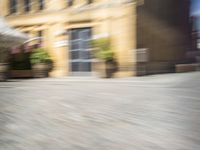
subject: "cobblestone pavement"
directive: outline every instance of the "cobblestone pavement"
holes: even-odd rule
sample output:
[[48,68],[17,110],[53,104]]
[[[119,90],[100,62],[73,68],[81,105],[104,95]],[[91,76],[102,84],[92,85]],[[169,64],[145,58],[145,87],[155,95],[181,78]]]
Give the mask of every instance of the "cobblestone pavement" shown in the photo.
[[189,73],[187,74],[176,74],[160,75],[137,78],[115,79],[105,80],[107,79],[74,78],[47,79],[27,80],[15,80],[0,83],[0,150],[200,150],[200,73]]

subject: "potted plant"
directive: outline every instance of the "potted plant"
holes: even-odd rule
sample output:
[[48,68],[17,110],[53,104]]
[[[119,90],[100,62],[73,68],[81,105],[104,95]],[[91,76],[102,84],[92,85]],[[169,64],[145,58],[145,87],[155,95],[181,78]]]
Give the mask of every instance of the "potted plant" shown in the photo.
[[101,60],[101,62],[103,62],[105,67],[104,71],[105,73],[104,77],[109,78],[113,77],[113,75],[117,70],[117,64],[116,60],[114,56],[114,53],[111,47],[111,43],[109,39],[110,38],[100,38],[102,39],[97,39],[92,41],[92,43],[94,50],[93,48],[94,54],[94,55],[96,58]]
[[10,69],[9,74],[11,78],[28,78],[32,77],[31,63],[30,60],[30,53],[24,51],[24,49],[22,49],[17,53],[11,54],[10,57],[9,61],[10,67]]
[[9,54],[8,49],[4,48],[0,48],[0,81],[6,81],[7,77],[8,77],[8,73],[9,65],[7,61],[8,59]]
[[35,48],[31,54],[30,59],[32,67],[33,75],[33,77],[39,78],[48,77],[48,74],[49,72],[52,68],[52,60],[49,55],[47,51],[45,49],[41,48],[37,48],[36,50]]

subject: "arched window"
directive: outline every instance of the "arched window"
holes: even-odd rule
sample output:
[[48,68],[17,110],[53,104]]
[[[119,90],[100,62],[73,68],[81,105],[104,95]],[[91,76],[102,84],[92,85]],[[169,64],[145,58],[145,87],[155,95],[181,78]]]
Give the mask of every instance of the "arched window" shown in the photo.
[[16,13],[17,11],[17,0],[10,0],[10,14]]

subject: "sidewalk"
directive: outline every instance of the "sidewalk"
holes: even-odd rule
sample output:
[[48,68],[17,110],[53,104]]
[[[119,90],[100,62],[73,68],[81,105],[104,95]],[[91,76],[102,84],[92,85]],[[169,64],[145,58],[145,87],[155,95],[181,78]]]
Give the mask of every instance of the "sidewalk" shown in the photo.
[[105,82],[120,82],[124,83],[128,82],[128,83],[132,82],[136,83],[137,82],[152,82],[156,83],[171,82],[179,80],[182,80],[182,78],[186,79],[188,78],[195,77],[200,75],[200,72],[191,72],[189,73],[175,73],[163,74],[151,75],[138,77],[134,77],[116,78],[100,78],[93,76],[83,76],[85,77],[79,76],[70,76],[54,78],[42,78],[24,79],[11,79],[8,81],[25,81],[44,82],[100,82],[98,83]]

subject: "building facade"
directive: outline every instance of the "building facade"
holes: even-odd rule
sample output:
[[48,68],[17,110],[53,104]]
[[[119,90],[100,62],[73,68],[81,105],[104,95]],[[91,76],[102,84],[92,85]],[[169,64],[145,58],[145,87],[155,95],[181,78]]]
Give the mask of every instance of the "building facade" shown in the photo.
[[135,1],[119,0],[4,0],[0,2],[0,15],[4,16],[8,23],[19,31],[29,34],[29,38],[42,37],[44,46],[50,53],[54,61],[54,69],[51,73],[51,76],[81,75],[95,75],[96,71],[96,60],[91,57],[91,50],[90,43],[91,39],[95,39],[103,37],[109,37],[111,41],[119,66],[119,71],[115,76],[131,76],[135,74],[134,69],[136,62],[136,8],[137,4]]
[[144,5],[138,6],[137,11],[137,48],[139,49],[143,48],[147,48],[149,53],[148,54],[148,62],[145,64],[139,62],[138,69],[145,69],[145,74],[150,74],[163,73],[174,72],[176,64],[187,63],[188,59],[186,55],[188,51],[192,50],[192,43],[190,18],[189,13],[190,15],[190,0],[144,0]]

